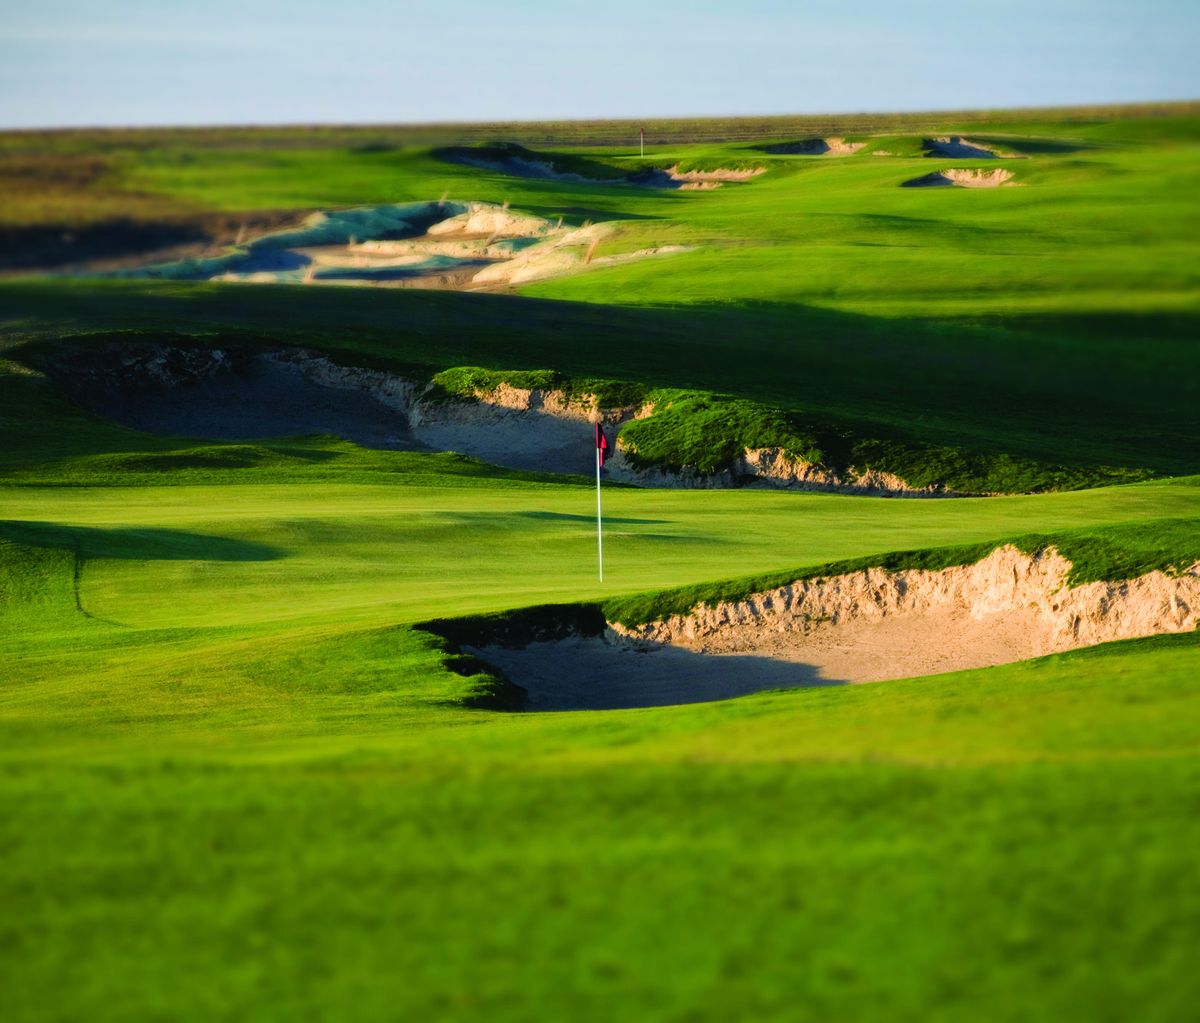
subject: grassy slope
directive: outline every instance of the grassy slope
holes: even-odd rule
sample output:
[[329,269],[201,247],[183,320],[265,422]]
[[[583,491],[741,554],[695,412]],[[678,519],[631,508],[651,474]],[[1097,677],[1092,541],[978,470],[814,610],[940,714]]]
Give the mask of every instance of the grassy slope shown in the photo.
[[779,304],[621,309],[493,296],[373,292],[139,282],[79,282],[68,285],[0,284],[6,338],[20,340],[96,330],[126,329],[130,340],[174,330],[222,333],[221,340],[318,345],[404,366],[422,363],[434,369],[490,363],[496,369],[559,369],[578,376],[627,377],[644,384],[724,391],[877,435],[1057,461],[1143,466],[1166,472],[1194,471],[1200,420],[1188,386],[1198,357],[1182,336],[1183,324],[1131,341],[983,327],[953,327],[916,318],[896,321]]
[[[0,495],[0,562],[27,581],[0,615],[5,681],[0,709],[0,838],[6,851],[1,938],[21,973],[5,983],[17,1019],[51,1003],[67,1018],[103,1007],[108,1018],[329,1017],[353,1000],[358,1018],[694,1017],[1055,1019],[1080,1012],[1176,1020],[1197,993],[1180,956],[1197,937],[1195,893],[1177,882],[1189,872],[1200,794],[1194,722],[1200,649],[1192,637],[1129,644],[1022,665],[907,683],[754,697],[729,704],[605,714],[519,716],[455,709],[465,681],[442,671],[433,640],[395,625],[437,609],[465,612],[601,592],[589,576],[588,489],[565,486],[408,485],[244,483],[131,490],[10,488]],[[1197,512],[1196,487],[1162,483],[1113,490],[978,502],[903,502],[797,495],[611,492],[611,566],[617,590],[704,577],[739,566],[838,558],[907,541],[959,542],[1033,522],[1048,526]],[[61,549],[80,551],[79,614],[69,596],[75,573]]]
[[[757,696],[724,704],[578,715],[515,715],[461,708],[472,683],[443,670],[436,641],[405,626],[425,617],[612,596],[911,549],[1108,526],[1192,542],[1200,491],[1190,480],[991,501],[912,502],[795,494],[609,491],[609,583],[592,580],[591,492],[581,484],[528,480],[457,459],[370,453],[324,439],[253,445],[196,445],[103,426],[56,400],[35,377],[3,375],[0,507],[0,984],[14,1018],[199,1018],[413,1018],[1048,1020],[1189,1018],[1200,990],[1188,957],[1200,937],[1192,851],[1200,841],[1196,709],[1200,696],[1200,645],[1193,636],[1134,642],[1013,666],[916,681]],[[574,203],[662,216],[707,246],[660,285],[623,270],[560,285],[584,291],[604,283],[630,303],[678,290],[688,308],[579,306],[522,299],[173,286],[4,285],[5,344],[94,329],[237,331],[269,341],[318,339],[397,364],[549,367],[590,376],[636,366],[643,383],[709,387],[936,437],[1106,460],[1155,457],[1164,472],[1194,466],[1190,284],[1168,263],[1191,208],[1154,206],[1114,227],[1111,258],[1064,242],[1056,260],[1032,190],[940,195],[957,206],[871,213],[932,219],[922,230],[895,222],[873,237],[901,250],[854,264],[863,288],[809,303],[847,236],[870,241],[852,215],[807,263],[801,235],[820,226],[802,187],[829,177],[823,166],[699,196],[575,196]],[[367,200],[459,173],[412,157],[425,179],[399,173],[405,153],[231,153],[212,158],[231,206]],[[771,215],[750,190],[770,185],[790,197],[794,280],[772,272],[762,285],[785,296],[750,305],[720,248],[762,264],[764,244],[733,245],[733,218]],[[1113,204],[1167,181],[1190,122],[1160,133],[1165,169],[1135,152],[1074,210],[1060,192],[1058,228],[1080,231]],[[941,250],[984,255],[1015,275],[1041,257],[1046,287],[989,299],[962,324],[977,276],[955,277]],[[988,238],[980,208],[1039,229],[1037,253]],[[470,186],[554,207],[565,196],[484,176]],[[861,179],[844,201],[918,201]],[[157,179],[194,190],[213,177],[166,162]],[[1078,126],[1105,145],[1146,129]],[[1164,271],[1153,289],[1126,260]],[[916,272],[939,288],[922,299],[912,290]]]

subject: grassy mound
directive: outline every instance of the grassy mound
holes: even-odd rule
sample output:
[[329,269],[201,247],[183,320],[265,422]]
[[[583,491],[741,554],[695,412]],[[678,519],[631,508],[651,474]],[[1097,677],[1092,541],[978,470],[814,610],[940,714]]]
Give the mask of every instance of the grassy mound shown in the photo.
[[791,457],[821,465],[827,464],[828,459],[816,436],[800,429],[786,413],[754,402],[709,393],[655,390],[646,397],[654,406],[653,415],[630,423],[621,430],[620,439],[633,465],[678,472],[687,468],[706,475],[728,469],[748,449],[778,447]]

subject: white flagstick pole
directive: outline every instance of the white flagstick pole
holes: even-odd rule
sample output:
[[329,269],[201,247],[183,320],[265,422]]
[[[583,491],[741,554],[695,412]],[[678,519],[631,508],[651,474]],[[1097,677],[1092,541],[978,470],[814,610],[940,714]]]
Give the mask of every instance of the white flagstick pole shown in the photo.
[[602,529],[601,500],[601,449],[597,443],[596,450],[596,484],[597,518],[598,563],[599,575],[599,581],[603,583],[603,552]]

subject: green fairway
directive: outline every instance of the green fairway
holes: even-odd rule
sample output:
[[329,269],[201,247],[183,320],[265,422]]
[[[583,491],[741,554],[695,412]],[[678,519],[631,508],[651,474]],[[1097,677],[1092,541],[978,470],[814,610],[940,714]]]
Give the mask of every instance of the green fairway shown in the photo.
[[[610,584],[594,582],[586,487],[444,479],[442,484],[239,485],[4,490],[0,547],[11,599],[4,611],[5,696],[0,711],[5,817],[4,943],[23,965],[19,1014],[30,1014],[65,970],[75,981],[58,1003],[69,1016],[103,1000],[113,1018],[138,1018],[185,998],[189,1015],[319,1016],[335,1012],[369,976],[374,994],[356,1009],[363,1017],[557,1014],[605,989],[605,1004],[583,1018],[609,1019],[615,1007],[650,1018],[722,1014],[704,990],[763,1015],[818,1020],[852,992],[863,1017],[921,1018],[934,997],[950,1019],[987,1003],[989,1019],[1056,1018],[1082,1004],[1173,1020],[1195,992],[1160,948],[1195,941],[1196,889],[1179,890],[1197,834],[1196,708],[1200,648],[1191,637],[1139,642],[941,679],[759,697],[691,708],[533,716],[455,709],[465,681],[445,671],[432,638],[402,626],[420,617],[624,592],[910,546],[972,541],[1009,533],[1200,514],[1200,489],[1186,482],[987,501],[903,501],[761,493],[610,491]],[[268,946],[270,966],[229,973],[224,965]],[[137,936],[119,946],[96,942],[98,922]],[[1045,974],[1067,954],[1088,966]],[[1021,989],[1038,972],[1038,1011]],[[936,965],[967,950],[970,964]],[[1093,972],[1109,963],[1118,986]]]
[[0,537],[29,538],[13,520],[48,521],[40,542],[86,551],[80,578],[80,604],[99,618],[135,626],[248,625],[283,620],[409,622],[438,614],[456,614],[550,601],[580,600],[807,565],[890,551],[978,542],[1022,533],[1200,515],[1200,487],[1191,480],[1033,497],[945,501],[894,500],[783,493],[611,490],[606,495],[608,581],[601,587],[595,579],[594,490],[570,486],[501,486],[485,479],[456,486],[323,484],[313,495],[296,486],[156,487],[52,490],[28,487],[2,492]]
[[[693,250],[488,294],[43,276],[0,281],[0,1003],[11,1020],[597,1020],[1179,1021],[1192,1018],[1200,988],[1192,962],[1200,942],[1200,635],[1155,636],[949,675],[761,693],[723,702],[612,711],[520,712],[502,686],[420,623],[543,605],[603,603],[611,620],[634,621],[779,584],[829,565],[954,566],[1010,540],[1058,544],[1082,582],[1187,570],[1200,544],[1199,280],[1200,136],[1192,110],[753,122],[670,122],[642,161],[616,134],[623,126],[529,125],[504,136],[600,175],[656,167],[767,166],[765,175],[705,192],[520,177],[439,159],[436,146],[491,141],[482,128],[438,129],[420,144],[371,128],[0,136],[0,166],[59,168],[85,157],[103,171],[58,183],[101,224],[275,223],[312,208],[450,198],[511,203],[515,210],[618,223],[608,253],[670,243]],[[155,344],[189,348],[314,348],[341,364],[437,378],[441,396],[512,380],[658,397],[676,419],[651,439],[686,464],[780,415],[795,429],[901,448],[916,474],[946,465],[1038,493],[959,499],[894,499],[763,489],[649,489],[605,484],[605,582],[598,581],[592,481],[499,468],[455,453],[371,450],[328,435],[221,440],[142,433],[87,412],[45,368],[59,353]],[[922,136],[960,131],[1023,158],[1002,161],[1017,187],[906,189],[900,182],[961,161],[920,156]],[[761,147],[819,131],[868,140],[855,156],[779,156]],[[25,229],[60,265],[52,213],[24,207]]]

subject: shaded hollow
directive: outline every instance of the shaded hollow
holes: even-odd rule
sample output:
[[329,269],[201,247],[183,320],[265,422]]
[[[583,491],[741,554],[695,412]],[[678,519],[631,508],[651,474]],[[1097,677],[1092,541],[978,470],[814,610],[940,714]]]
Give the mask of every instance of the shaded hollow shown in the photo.
[[321,380],[299,353],[265,352],[241,348],[188,350],[166,346],[115,346],[96,350],[58,353],[42,366],[78,403],[116,422],[143,431],[177,436],[221,440],[261,439],[318,434],[334,435],[370,448],[398,450],[430,450],[413,436],[407,416],[385,400],[388,396],[342,381]]

